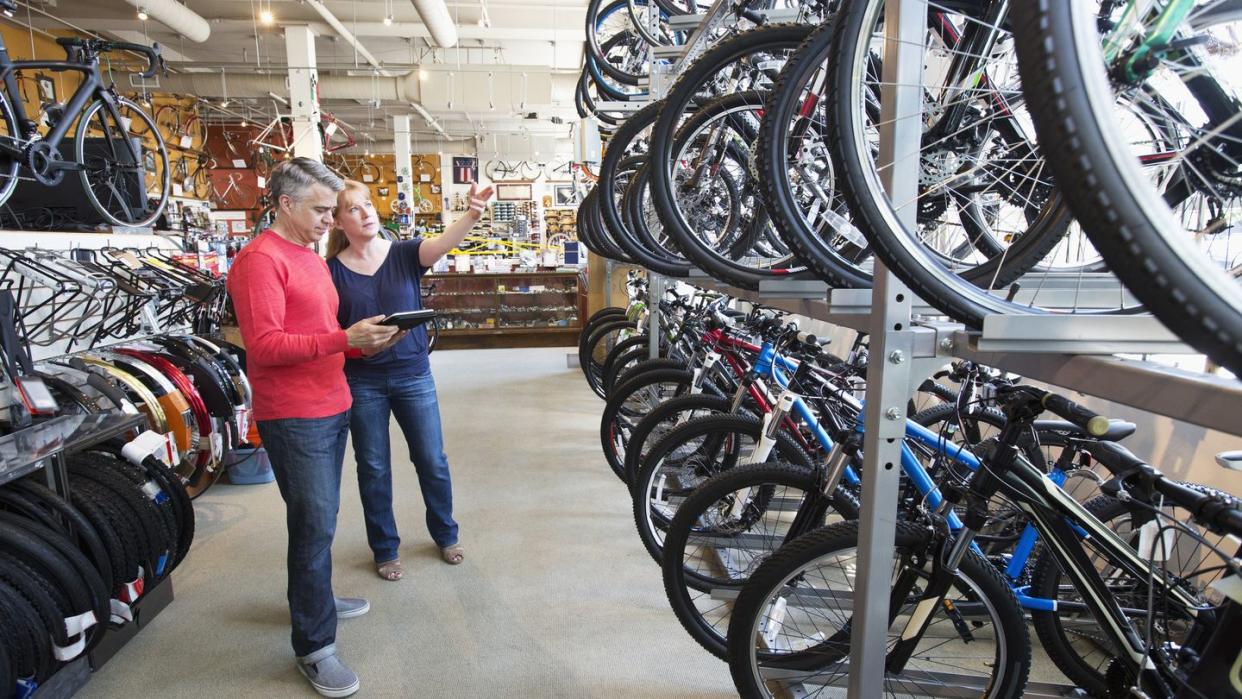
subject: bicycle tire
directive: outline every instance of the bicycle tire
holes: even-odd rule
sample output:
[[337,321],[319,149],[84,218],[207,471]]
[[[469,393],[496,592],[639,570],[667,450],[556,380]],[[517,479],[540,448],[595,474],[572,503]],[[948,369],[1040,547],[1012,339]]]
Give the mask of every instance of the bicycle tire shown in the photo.
[[0,552],[0,582],[5,582],[23,596],[31,604],[46,630],[47,637],[63,648],[71,643],[64,620],[68,615],[69,604],[64,594],[57,590],[48,578],[19,558],[4,552]]
[[[747,573],[754,570],[786,541],[790,532],[768,531],[753,533],[754,526],[766,518],[774,527],[781,524],[766,517],[773,501],[787,507],[797,498],[798,504],[792,511],[800,511],[803,499],[789,496],[791,491],[801,491],[803,498],[812,494],[819,496],[823,485],[822,474],[817,470],[780,463],[743,464],[711,478],[693,492],[680,507],[669,526],[664,542],[663,577],[666,595],[675,614],[689,635],[706,651],[727,662],[727,611],[724,620],[710,621],[705,614],[715,609],[701,610],[697,603],[705,593],[709,597],[717,590],[740,591],[750,577]],[[720,537],[747,537],[746,545],[737,547],[742,554],[722,556],[728,580],[724,581],[687,570],[686,549],[693,531],[721,532]],[[829,508],[822,513],[825,519],[835,512],[846,519],[855,519],[858,515],[858,502],[839,487],[833,492]],[[709,519],[709,512],[725,498],[742,491],[753,493],[759,493],[741,510],[734,504],[726,511],[724,523]],[[756,537],[766,540],[767,549],[755,549]],[[787,509],[778,511],[787,517],[791,528],[796,519],[788,516]],[[807,522],[798,522],[798,526],[808,526]],[[817,518],[820,527],[825,522]]]
[[64,518],[71,526],[72,531],[79,538],[79,546],[89,557],[105,581],[112,581],[113,575],[108,548],[100,533],[86,516],[66,500],[47,487],[30,480],[19,480],[9,485],[14,491],[24,495],[33,502],[41,503]]
[[[9,649],[10,669],[15,676],[23,678],[34,678],[41,673],[40,667],[46,672],[47,656],[40,653],[40,644],[50,649],[50,644],[46,639],[46,634],[38,617],[25,598],[15,589],[0,580],[0,619],[7,623],[0,624],[0,645],[5,645]],[[9,688],[2,688],[0,691],[8,692]]]
[[132,514],[137,523],[135,530],[142,533],[142,560],[152,582],[163,577],[164,570],[167,566],[167,558],[175,548],[175,538],[168,531],[163,515],[156,510],[152,502],[129,484],[122,482],[108,466],[98,462],[79,460],[70,461],[69,467],[70,473],[76,481],[89,480],[114,499],[116,505]]
[[[693,439],[711,436],[731,435],[759,441],[763,423],[760,418],[733,414],[722,414],[703,417],[686,423],[671,432],[651,448],[645,458],[631,487],[631,492],[635,525],[644,546],[657,564],[662,564],[662,538],[657,537],[656,529],[665,530],[673,517],[660,512],[652,512],[649,497],[654,489],[658,498],[666,494],[660,482],[661,470],[665,465],[665,459]],[[795,464],[812,469],[812,460],[785,428],[780,427],[769,460]],[[715,473],[727,471],[737,465],[740,459],[740,450],[734,446],[723,461],[709,463],[697,461],[690,476],[702,478],[696,484],[678,482],[677,489],[687,493]]]
[[[620,333],[631,330],[637,331],[635,322],[628,320],[617,320],[600,326],[593,333],[586,345],[586,353],[580,356],[580,360],[589,365],[588,382],[594,392],[601,398],[607,399],[602,386],[603,367],[602,362],[614,344],[608,344],[601,346],[614,333]],[[594,360],[596,356],[601,356],[599,361]]]
[[[7,202],[15,190],[18,183],[18,174],[20,166],[19,159],[9,157],[0,159],[0,206]],[[10,137],[16,137],[21,132],[15,118],[8,95],[0,90],[0,119],[3,120],[0,125]]]
[[[618,367],[622,370],[616,373],[611,385],[614,387],[622,385],[633,378],[649,371],[664,369],[688,370],[689,368],[684,360],[666,357],[648,358],[649,350],[644,347],[634,348],[630,353],[635,360],[630,366]],[[619,359],[618,363],[626,361],[624,357]]]
[[[644,449],[649,441],[653,445],[659,442],[674,428],[697,417],[718,413],[727,415],[731,407],[731,399],[719,396],[699,394],[678,397],[664,402],[640,421],[631,432],[624,463],[625,479],[632,489],[648,450]],[[669,422],[674,423],[661,430],[662,426]],[[687,413],[685,420],[680,416]],[[696,411],[703,411],[697,416]]]
[[[694,376],[690,371],[674,369],[663,369],[644,373],[619,386],[610,394],[601,417],[600,428],[600,439],[608,465],[617,477],[625,483],[624,456],[628,433],[625,426],[635,424],[642,418],[638,417],[627,422],[623,418],[635,408],[626,404],[642,392],[656,393],[647,400],[653,399],[658,403],[671,398],[677,397],[687,390]],[[671,387],[671,396],[664,392],[667,387]],[[636,406],[641,410],[643,406]]]
[[[90,161],[86,149],[88,134],[93,116],[97,114],[104,115],[109,113],[104,99],[96,99],[82,112],[76,133],[75,152],[76,162],[82,165],[79,175],[83,189],[92,205],[105,220],[114,225],[129,227],[142,227],[150,225],[160,216],[167,204],[171,187],[171,170],[167,148],[157,126],[152,118],[134,102],[124,97],[114,97],[116,108],[127,107],[132,113],[131,119],[137,118],[147,126],[156,142],[155,154],[163,161],[157,168],[159,172],[156,202],[153,208],[148,203],[144,209],[145,213],[135,216],[121,217],[120,212],[133,213],[119,190],[128,185],[105,187],[118,197],[118,201],[109,200],[113,208],[101,201],[92,182]],[[103,133],[112,133],[113,129],[103,128]],[[152,194],[148,185],[144,190],[147,195]],[[105,170],[116,168],[115,164],[105,168]],[[138,164],[129,162],[130,168]],[[121,170],[125,169],[123,162]]]
[[649,353],[650,340],[647,336],[643,335],[626,339],[612,347],[601,366],[601,383],[606,396],[610,393],[620,372],[628,367],[617,362],[627,362],[631,363],[637,358]]
[[1084,26],[1078,3],[1039,0],[1011,7],[1012,21],[1032,30],[1014,33],[1024,93],[1049,163],[1072,210],[1098,252],[1135,297],[1180,338],[1238,376],[1242,376],[1242,285],[1204,258],[1140,169],[1129,149],[1110,128],[1111,119],[1100,119],[1102,101],[1112,104],[1113,97],[1100,48],[1097,26]]
[[[773,24],[750,30],[721,42],[703,54],[682,72],[659,107],[659,113],[652,126],[648,158],[650,173],[650,190],[653,204],[666,234],[675,241],[681,249],[697,245],[690,222],[686,221],[676,201],[672,167],[675,154],[675,136],[687,109],[700,94],[711,77],[746,56],[761,51],[783,51],[796,49],[813,30],[814,26],[799,24]],[[731,270],[739,277],[747,280],[746,288],[757,289],[761,275],[744,274],[741,270]]]
[[[757,658],[754,654],[755,635],[766,604],[791,579],[816,560],[857,546],[859,522],[847,520],[810,533],[786,545],[763,563],[743,589],[735,604],[728,634],[729,667],[738,693],[745,699],[770,696],[755,665],[757,659],[779,668],[781,662],[792,670],[795,665],[821,661],[828,648],[848,658],[848,641],[829,637],[800,652]],[[994,655],[989,697],[1018,697],[1025,686],[1030,667],[1030,645],[1022,613],[1012,592],[998,571],[974,551],[966,555],[959,567],[958,578],[991,608],[992,630],[1002,638],[996,646],[1008,652]],[[928,545],[927,528],[899,520],[896,525],[895,550],[912,555],[922,554]]]

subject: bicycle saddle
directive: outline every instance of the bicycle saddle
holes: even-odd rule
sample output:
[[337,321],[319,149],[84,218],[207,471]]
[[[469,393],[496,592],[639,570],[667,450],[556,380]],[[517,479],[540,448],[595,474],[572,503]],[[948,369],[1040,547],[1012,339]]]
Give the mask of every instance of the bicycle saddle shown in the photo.
[[1036,430],[1042,431],[1046,430],[1069,434],[1070,436],[1107,442],[1118,442],[1131,435],[1137,430],[1137,424],[1119,419],[1110,419],[1109,428],[1105,434],[1097,437],[1089,434],[1084,430],[1071,422],[1058,420],[1036,420],[1034,424]]
[[1235,450],[1218,453],[1215,457],[1217,464],[1225,468],[1236,471],[1242,471],[1242,450]]

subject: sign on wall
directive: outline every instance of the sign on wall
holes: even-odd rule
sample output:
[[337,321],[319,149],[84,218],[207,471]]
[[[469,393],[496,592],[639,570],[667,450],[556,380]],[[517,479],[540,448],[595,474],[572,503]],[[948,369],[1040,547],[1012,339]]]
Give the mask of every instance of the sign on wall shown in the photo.
[[456,184],[470,184],[478,181],[478,159],[474,157],[455,157],[453,159],[453,182]]

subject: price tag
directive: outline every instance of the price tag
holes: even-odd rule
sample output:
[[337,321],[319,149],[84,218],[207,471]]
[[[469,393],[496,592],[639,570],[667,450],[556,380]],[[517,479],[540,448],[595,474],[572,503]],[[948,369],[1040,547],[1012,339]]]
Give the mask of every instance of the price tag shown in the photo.
[[424,174],[420,174],[420,182],[431,182],[433,178],[429,175]]
[[179,143],[180,147],[184,149],[189,149],[192,145],[192,139],[191,135],[187,134],[181,136]]
[[233,167],[238,169],[242,169],[246,168],[246,163],[244,159],[233,159],[232,162]]
[[174,434],[170,432],[165,435],[166,437],[167,451],[169,459],[168,464],[171,468],[177,466],[180,462],[180,457],[179,450],[177,446]]
[[213,460],[217,460],[221,458],[223,453],[223,444],[222,435],[218,432],[213,432],[210,436],[210,444],[212,452],[212,456]]
[[266,188],[266,181],[265,177],[261,176],[256,177],[257,186],[261,189]]
[[366,183],[370,183],[374,182],[374,176],[368,173],[364,173],[362,182]]
[[235,415],[236,425],[238,429],[238,433],[243,441],[244,441],[249,432],[248,415],[248,409],[244,407],[235,407]]
[[172,184],[172,195],[175,197],[179,197],[183,196],[183,187],[180,183],[174,182]]

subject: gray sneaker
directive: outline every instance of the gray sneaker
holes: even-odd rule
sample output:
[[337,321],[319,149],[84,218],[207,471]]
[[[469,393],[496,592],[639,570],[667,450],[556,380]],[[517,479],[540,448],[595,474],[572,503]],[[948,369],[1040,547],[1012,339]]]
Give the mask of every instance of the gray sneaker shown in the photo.
[[334,597],[336,614],[338,619],[347,619],[361,616],[367,613],[370,608],[370,604],[366,599],[358,598]]
[[[357,675],[340,661],[334,651],[314,661],[299,659],[297,663],[298,670],[308,679],[315,690],[324,697],[347,697],[357,692],[360,686],[360,681]],[[314,653],[310,658],[321,653]]]

